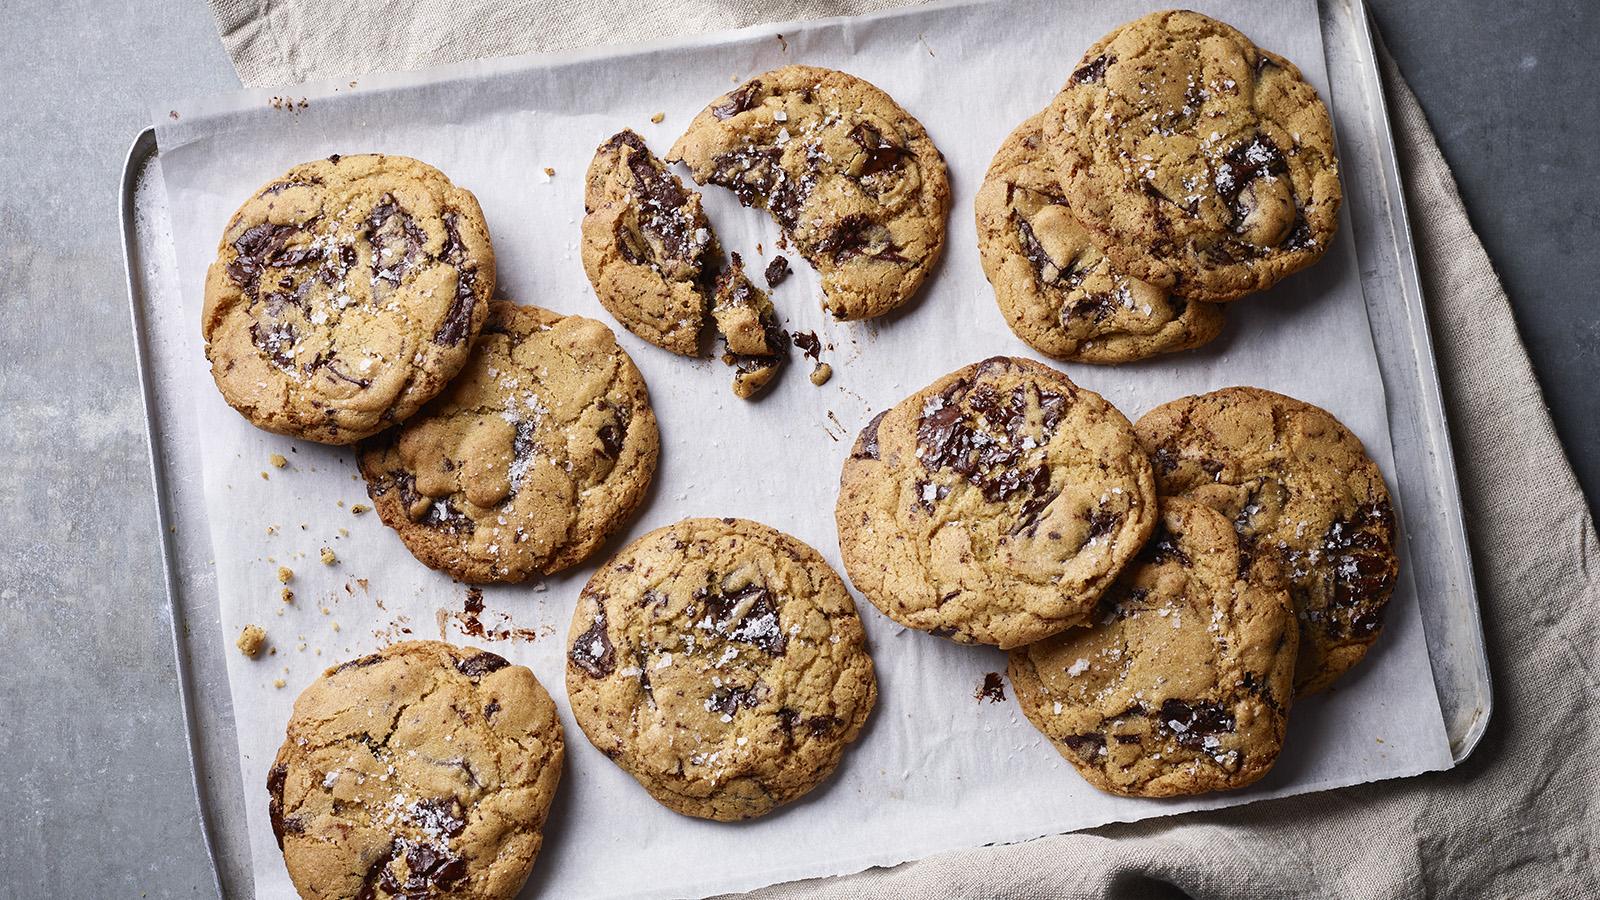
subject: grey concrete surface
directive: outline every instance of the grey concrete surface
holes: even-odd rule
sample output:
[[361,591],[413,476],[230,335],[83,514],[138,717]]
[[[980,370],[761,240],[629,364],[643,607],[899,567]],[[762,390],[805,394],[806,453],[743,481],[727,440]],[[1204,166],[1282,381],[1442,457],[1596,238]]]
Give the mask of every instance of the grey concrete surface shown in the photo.
[[[0,898],[214,896],[187,767],[171,641],[161,603],[162,582],[119,249],[116,188],[123,155],[152,102],[238,85],[201,0],[10,0],[0,39],[5,126],[0,136],[0,407],[0,631]],[[1600,94],[1591,62],[1600,57],[1600,3],[1371,0],[1389,44],[1420,97],[1460,181],[1473,219],[1507,284],[1558,425],[1593,506],[1600,493],[1600,390],[1600,305],[1593,296],[1600,279],[1600,182],[1589,171],[1600,144]]]

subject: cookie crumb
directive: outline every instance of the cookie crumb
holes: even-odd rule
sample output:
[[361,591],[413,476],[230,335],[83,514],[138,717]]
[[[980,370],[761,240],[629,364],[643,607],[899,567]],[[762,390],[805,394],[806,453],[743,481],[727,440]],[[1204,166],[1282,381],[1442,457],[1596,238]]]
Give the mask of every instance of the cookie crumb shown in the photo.
[[279,566],[277,572],[277,577],[280,582],[286,584],[292,580],[294,576],[294,572],[289,568],[285,566]]
[[283,603],[287,604],[291,604],[294,602],[295,596],[294,592],[287,587],[284,587],[281,592],[281,598]]
[[546,166],[543,170],[544,174],[548,177],[552,177],[556,174],[556,170],[552,167]]
[[249,624],[244,627],[236,641],[236,646],[246,657],[256,658],[265,645],[267,636],[265,630],[254,624]]
[[281,469],[285,467],[288,461],[286,457],[278,453],[272,453],[269,457],[269,462],[273,467]]
[[269,473],[264,470],[260,472],[260,477],[264,480],[269,480],[270,478]]
[[337,563],[338,559],[335,553],[329,547],[322,547],[320,553],[320,560],[325,565],[333,565]]
[[995,703],[1004,702],[1006,698],[1002,676],[997,672],[988,672],[984,676],[974,695],[980,702],[985,701]]
[[354,515],[361,515],[369,511],[370,507],[364,504],[358,504],[360,503],[351,505],[350,512]]
[[663,122],[665,118],[664,112],[657,112],[650,117],[650,121],[655,124],[659,124]]
[[273,681],[273,687],[277,689],[283,689],[286,685],[286,680],[282,678],[278,678]]
[[833,371],[831,365],[827,363],[819,363],[813,370],[809,376],[812,383],[817,386],[822,386],[830,380]]

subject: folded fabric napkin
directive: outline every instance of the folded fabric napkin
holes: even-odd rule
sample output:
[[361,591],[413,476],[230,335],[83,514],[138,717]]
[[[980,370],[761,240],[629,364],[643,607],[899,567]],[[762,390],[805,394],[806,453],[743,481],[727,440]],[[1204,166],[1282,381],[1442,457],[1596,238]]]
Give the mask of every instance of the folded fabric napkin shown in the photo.
[[[746,897],[939,897],[1032,898],[1174,896],[1174,887],[1193,897],[1600,896],[1600,576],[1600,553],[1592,518],[1553,429],[1506,299],[1416,99],[1386,54],[1384,72],[1458,465],[1494,681],[1495,713],[1473,757],[1448,772],[944,855],[852,876],[779,885]],[[567,0],[366,0],[209,0],[227,49],[246,85],[272,85],[380,70],[410,69],[472,58],[647,40],[774,21],[852,14],[907,4],[893,0],[647,0],[620,5]]]

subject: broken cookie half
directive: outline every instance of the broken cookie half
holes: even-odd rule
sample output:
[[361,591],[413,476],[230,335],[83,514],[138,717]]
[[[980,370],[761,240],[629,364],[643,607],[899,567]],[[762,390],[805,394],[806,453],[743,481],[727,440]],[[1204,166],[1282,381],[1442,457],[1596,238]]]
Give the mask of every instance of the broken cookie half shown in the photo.
[[[585,197],[586,215],[582,225],[584,266],[601,303],[624,327],[648,342],[686,356],[701,356],[702,335],[711,324],[727,344],[723,360],[737,369],[732,390],[743,399],[755,396],[772,382],[789,346],[768,296],[748,279],[737,253],[725,267],[720,246],[703,211],[699,194],[688,188],[651,152],[639,134],[625,129],[601,144],[588,170]],[[781,280],[769,272],[769,284]]]

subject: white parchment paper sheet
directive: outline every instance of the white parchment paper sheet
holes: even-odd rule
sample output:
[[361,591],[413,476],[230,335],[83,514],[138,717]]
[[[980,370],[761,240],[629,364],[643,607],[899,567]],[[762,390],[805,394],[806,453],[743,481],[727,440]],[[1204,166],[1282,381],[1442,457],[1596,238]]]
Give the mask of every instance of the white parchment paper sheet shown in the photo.
[[[979,266],[971,202],[992,153],[1015,124],[1045,105],[1089,44],[1116,24],[1156,8],[1156,3],[1020,0],[752,30],[644,49],[489,61],[418,75],[387,75],[278,92],[290,109],[263,90],[163,107],[155,111],[189,334],[177,377],[192,385],[224,631],[229,642],[247,621],[265,625],[276,653],[255,661],[228,654],[258,896],[294,896],[266,816],[265,778],[295,695],[325,667],[404,636],[440,637],[442,610],[460,611],[465,589],[415,562],[375,515],[353,516],[348,507],[367,500],[349,451],[287,440],[255,429],[227,407],[210,381],[197,332],[204,274],[228,217],[251,192],[296,163],[334,153],[389,152],[427,160],[478,195],[494,237],[500,286],[510,299],[610,321],[590,291],[577,253],[583,172],[597,143],[629,125],[663,153],[696,111],[737,81],[791,61],[842,68],[875,82],[921,119],[949,161],[955,193],[945,260],[910,308],[879,322],[834,323],[821,312],[816,277],[803,263],[773,297],[789,327],[822,335],[836,376],[822,389],[808,383],[802,361],[758,404],[733,399],[722,364],[674,357],[614,328],[648,380],[663,432],[662,466],[642,514],[602,554],[651,529],[691,515],[753,517],[802,538],[839,566],[832,512],[839,468],[855,433],[872,415],[949,370],[994,354],[1033,355],[1006,327]],[[1448,768],[1450,761],[1413,589],[1403,576],[1383,635],[1366,662],[1330,692],[1295,706],[1286,751],[1268,778],[1245,792],[1179,801],[1120,800],[1089,789],[1011,704],[978,703],[973,692],[986,672],[1003,670],[1003,655],[902,630],[858,597],[881,680],[879,708],[834,778],[801,802],[758,821],[728,825],[682,818],[660,807],[584,739],[564,703],[564,640],[573,603],[594,561],[560,578],[485,591],[491,629],[505,616],[543,637],[483,645],[533,669],[561,705],[570,761],[527,895],[621,897],[700,895],[899,862],[940,851]],[[1104,394],[1132,418],[1176,396],[1242,383],[1275,389],[1328,408],[1354,430],[1393,478],[1384,399],[1364,304],[1358,268],[1347,225],[1324,261],[1264,295],[1232,305],[1225,335],[1201,351],[1117,369],[1063,365],[1077,382]],[[1314,0],[1266,4],[1196,3],[1293,60],[1329,98]],[[717,188],[705,191],[721,240],[759,269],[773,252],[776,228]],[[278,564],[294,568],[295,605],[279,601]],[[324,545],[340,558],[333,567],[317,561]],[[272,452],[290,458],[282,471],[267,464]],[[443,636],[466,643],[453,621]]]

